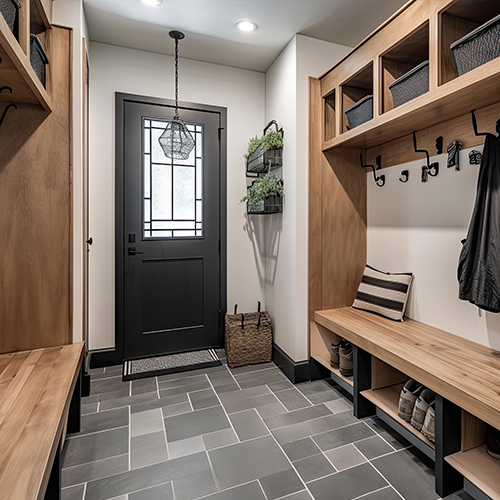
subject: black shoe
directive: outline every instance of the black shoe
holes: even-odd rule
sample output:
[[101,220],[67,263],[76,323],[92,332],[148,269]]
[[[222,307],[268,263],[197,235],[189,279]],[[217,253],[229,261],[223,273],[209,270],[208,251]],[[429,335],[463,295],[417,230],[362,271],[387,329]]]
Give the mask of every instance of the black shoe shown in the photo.
[[340,366],[340,370],[341,375],[345,377],[349,377],[353,376],[353,347],[351,343],[347,341],[343,340],[340,344],[339,352]]

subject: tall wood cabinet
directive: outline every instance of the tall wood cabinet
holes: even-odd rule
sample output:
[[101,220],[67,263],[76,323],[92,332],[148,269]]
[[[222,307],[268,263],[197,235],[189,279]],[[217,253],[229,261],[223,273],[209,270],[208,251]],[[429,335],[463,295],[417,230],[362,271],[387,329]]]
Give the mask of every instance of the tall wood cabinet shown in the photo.
[[[22,0],[16,35],[11,32],[4,19],[0,15],[0,87],[7,86],[11,88],[0,93],[0,117],[11,102],[18,106],[7,109],[0,133],[0,353],[10,352],[71,343],[72,263],[72,175],[71,120],[72,30],[51,25],[51,0]],[[44,86],[31,67],[29,41],[30,33],[38,34],[49,60]]]

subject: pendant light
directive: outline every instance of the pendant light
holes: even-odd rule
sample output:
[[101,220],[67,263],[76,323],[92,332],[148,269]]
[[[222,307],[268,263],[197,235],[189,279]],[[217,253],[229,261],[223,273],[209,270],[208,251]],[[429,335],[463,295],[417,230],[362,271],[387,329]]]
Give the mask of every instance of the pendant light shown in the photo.
[[185,123],[180,119],[178,109],[178,42],[185,37],[184,33],[175,30],[170,32],[169,36],[175,40],[175,114],[172,120],[170,121],[159,139],[160,145],[166,157],[173,159],[187,160],[195,145],[195,142]]

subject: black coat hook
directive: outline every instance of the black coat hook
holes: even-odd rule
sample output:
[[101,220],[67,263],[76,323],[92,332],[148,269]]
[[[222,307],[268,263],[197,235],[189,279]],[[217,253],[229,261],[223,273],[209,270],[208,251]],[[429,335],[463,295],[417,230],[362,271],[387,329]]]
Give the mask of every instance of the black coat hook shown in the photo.
[[400,182],[404,183],[408,182],[409,178],[409,170],[403,170],[401,173],[402,178],[401,176],[399,179]]
[[362,168],[371,168],[373,171],[374,178],[375,182],[378,187],[383,187],[385,184],[385,176],[384,174],[377,176],[375,171],[381,169],[381,155],[376,156],[376,163],[377,167],[376,168],[372,165],[364,165],[363,158],[363,156],[360,152],[360,163]]
[[[482,132],[478,132],[478,128],[477,121],[475,113],[476,109],[472,109],[474,110],[471,110],[472,119],[472,123],[475,135],[478,136],[486,136],[489,134]],[[496,132],[499,137],[500,137],[500,118],[496,123]]]
[[419,150],[417,146],[416,131],[413,131],[413,143],[415,152],[425,153],[426,157],[426,166],[422,166],[422,179],[421,177],[422,182],[427,182],[429,175],[433,177],[437,176],[439,172],[439,163],[436,162],[431,164],[430,159],[429,152],[426,150]]
[[0,88],[0,95],[4,90],[8,90],[12,95],[12,91],[13,92],[11,87],[7,86],[4,86]]
[[436,150],[438,155],[443,153],[443,136],[439,136],[436,140]]
[[17,104],[9,103],[4,110],[2,115],[0,119],[0,127],[2,126],[3,122],[8,111],[11,107],[18,109],[16,105]]

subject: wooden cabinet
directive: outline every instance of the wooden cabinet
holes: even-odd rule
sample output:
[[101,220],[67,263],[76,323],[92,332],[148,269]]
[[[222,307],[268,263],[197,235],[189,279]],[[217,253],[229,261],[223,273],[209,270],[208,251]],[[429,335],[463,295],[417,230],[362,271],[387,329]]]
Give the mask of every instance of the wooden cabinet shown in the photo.
[[[72,30],[48,25],[49,14],[45,9],[50,3],[39,0],[22,0],[23,14],[19,17],[19,42],[0,15],[0,87],[7,86],[12,88],[12,93],[4,91],[0,95],[0,117],[9,102],[17,104],[17,109],[9,109],[0,129],[0,232],[2,238],[0,249],[0,353],[12,352],[72,343],[72,205],[71,78]],[[38,31],[50,60],[45,89],[31,67],[27,42],[30,31]],[[36,8],[38,13],[32,17],[28,16]]]

